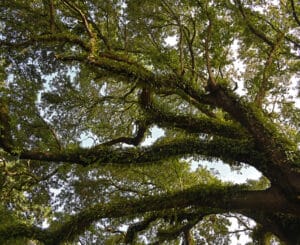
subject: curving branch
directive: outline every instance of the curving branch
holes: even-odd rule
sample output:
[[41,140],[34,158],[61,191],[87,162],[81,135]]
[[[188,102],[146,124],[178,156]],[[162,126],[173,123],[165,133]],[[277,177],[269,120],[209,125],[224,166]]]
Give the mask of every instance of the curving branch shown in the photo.
[[115,148],[99,145],[89,149],[81,148],[72,151],[56,152],[46,151],[46,152],[30,150],[24,150],[20,152],[18,156],[20,159],[61,162],[66,162],[74,164],[79,164],[85,166],[96,163],[100,165],[114,164],[118,165],[139,164],[147,164],[151,162],[155,162],[177,156],[177,157],[191,155],[200,155],[208,157],[218,157],[228,160],[249,163],[255,165],[264,161],[263,155],[255,150],[252,145],[251,141],[228,139],[224,138],[222,143],[219,139],[203,140],[195,138],[191,138],[189,139],[179,139],[175,141],[153,145],[148,147],[126,148]]
[[198,134],[207,134],[213,136],[223,136],[227,138],[235,138],[240,139],[245,138],[251,138],[247,132],[239,125],[232,122],[228,122],[219,120],[215,118],[203,117],[195,117],[188,115],[176,115],[172,113],[168,113],[163,111],[158,108],[152,103],[148,108],[148,112],[150,120],[157,125],[163,128],[179,128],[189,133]]
[[174,157],[199,156],[206,158],[219,158],[225,162],[233,162],[246,163],[255,167],[270,179],[273,186],[280,187],[287,196],[297,190],[299,184],[299,180],[296,173],[287,170],[276,166],[272,166],[272,170],[268,169],[271,163],[266,160],[266,156],[262,153],[256,150],[253,146],[253,142],[249,141],[223,138],[221,142],[220,139],[204,140],[193,138],[185,139],[153,145],[149,147],[125,148],[116,148],[98,145],[90,149],[79,148],[71,151],[57,152],[47,152],[24,150],[19,152],[18,157],[21,159],[56,162],[66,162],[72,164],[78,164],[84,166],[95,164],[99,166],[112,165],[126,166],[135,164],[140,165],[157,163]]
[[95,22],[91,20],[93,18],[89,17],[89,21],[97,33],[98,37],[102,40],[104,44],[107,49],[107,50],[111,51],[111,49],[112,49],[110,44],[107,38],[103,33],[99,27]]
[[[110,54],[104,53],[100,54],[96,57],[89,57],[86,55],[70,55],[66,56],[62,55],[56,55],[57,59],[67,62],[79,62],[84,63],[93,67],[102,69],[113,74],[117,74],[118,76],[122,76],[127,78],[131,83],[138,81],[143,84],[146,84],[155,87],[162,87],[161,80],[156,79],[155,74],[141,65],[136,62],[133,62],[127,59]],[[170,81],[167,76],[164,82]]]
[[9,42],[4,40],[0,40],[0,45],[4,47],[8,47],[21,48],[35,45],[37,43],[43,44],[47,43],[60,42],[65,42],[72,43],[72,44],[80,46],[83,50],[88,52],[91,50],[90,49],[89,45],[82,40],[77,36],[67,33],[58,33],[54,34],[47,34],[43,35],[33,36],[27,40],[19,42]]
[[185,190],[176,192],[172,194],[164,194],[157,196],[151,196],[140,199],[131,199],[125,198],[115,203],[103,204],[97,204],[91,207],[87,208],[72,216],[66,221],[60,224],[54,224],[54,227],[50,226],[48,230],[43,230],[34,226],[30,227],[22,224],[13,224],[10,226],[1,226],[0,232],[0,236],[8,239],[13,236],[14,238],[21,237],[26,237],[44,242],[44,244],[49,245],[59,244],[60,242],[71,241],[81,234],[96,221],[102,218],[114,218],[146,213],[146,212],[157,211],[172,209],[174,205],[178,208],[193,207],[192,206],[218,208],[224,211],[255,210],[267,211],[271,209],[274,212],[280,212],[286,214],[292,213],[300,215],[299,209],[280,196],[275,189],[270,189],[262,191],[249,191],[237,186],[222,187],[208,186],[198,186]]
[[61,162],[67,162],[73,164],[79,164],[83,166],[87,166],[91,164],[97,164],[100,166],[104,166],[108,164],[113,164],[123,166],[134,164],[141,165],[156,162],[174,157],[195,156],[197,155],[209,158],[220,158],[225,161],[234,162],[243,162],[254,166],[262,170],[266,164],[264,155],[253,148],[253,142],[244,140],[230,139],[223,138],[221,143],[219,138],[207,140],[194,137],[193,138],[179,139],[146,147],[126,148],[116,148],[99,145],[89,149],[83,148],[79,148],[75,150],[60,152],[25,150],[21,151],[18,156],[20,159]]
[[145,122],[137,122],[137,131],[134,137],[120,137],[107,142],[101,144],[101,146],[111,146],[119,143],[123,143],[131,145],[137,146],[143,141],[145,134],[148,129],[150,125],[149,123]]

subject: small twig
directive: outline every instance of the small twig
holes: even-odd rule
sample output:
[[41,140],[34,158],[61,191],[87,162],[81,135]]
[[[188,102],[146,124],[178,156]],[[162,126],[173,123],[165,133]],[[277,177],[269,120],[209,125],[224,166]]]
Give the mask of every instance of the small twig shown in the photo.
[[93,25],[89,23],[88,19],[87,18],[81,9],[74,4],[67,0],[62,0],[66,5],[79,14],[81,18],[85,28],[90,38],[89,44],[90,46],[90,55],[93,57],[96,52],[97,52],[96,37],[95,33],[93,31]]
[[59,150],[62,150],[62,145],[60,141],[58,136],[55,131],[45,120],[39,113],[36,113],[37,116],[42,122],[48,130],[49,130],[53,137],[54,138]]
[[270,69],[273,63],[274,57],[276,53],[276,52],[280,46],[280,44],[283,38],[284,38],[284,34],[281,34],[277,39],[276,43],[273,45],[269,54],[263,70],[263,75],[261,85],[257,94],[256,93],[255,102],[258,106],[261,106],[263,98],[264,98],[267,92],[268,88],[268,79],[270,76]]
[[208,87],[207,85],[208,90],[215,91],[217,88],[217,82],[215,79],[214,75],[212,71],[211,63],[209,55],[209,43],[211,42],[212,26],[212,22],[210,18],[209,19],[209,23],[207,29],[207,34],[205,40],[205,52],[204,52],[206,64],[207,69],[209,78],[208,81]]
[[55,15],[54,2],[53,0],[49,0],[49,6],[50,22],[50,30],[52,34],[55,32]]
[[238,6],[238,8],[249,29],[253,34],[266,43],[270,46],[273,46],[274,44],[264,33],[256,29],[248,19],[241,2],[240,0],[235,0],[235,2]]
[[66,0],[62,0],[63,2],[73,10],[79,14],[83,22],[87,32],[88,32],[88,33],[90,37],[90,38],[94,38],[94,34],[91,29],[88,21],[85,15],[82,10],[73,3],[69,2],[71,1]]
[[295,20],[300,27],[300,20],[296,12],[296,10],[294,0],[290,0],[292,8],[292,13]]

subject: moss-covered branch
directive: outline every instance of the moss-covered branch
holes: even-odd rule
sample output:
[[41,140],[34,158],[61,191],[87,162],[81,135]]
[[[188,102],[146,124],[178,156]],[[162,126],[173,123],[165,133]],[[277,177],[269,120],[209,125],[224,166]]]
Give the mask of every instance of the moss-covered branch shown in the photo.
[[34,239],[45,243],[51,240],[51,233],[47,230],[37,227],[28,225],[21,223],[13,223],[8,225],[2,224],[1,223],[0,230],[0,242],[3,243],[14,239],[23,238]]
[[4,47],[6,46],[10,48],[22,48],[30,46],[33,46],[37,44],[44,45],[47,43],[53,45],[53,43],[62,43],[66,42],[72,44],[80,46],[84,51],[90,51],[90,48],[88,44],[77,36],[73,35],[69,33],[58,33],[56,34],[48,34],[33,36],[29,39],[18,42],[11,42],[3,40],[0,41],[0,45]]
[[191,116],[181,116],[175,115],[168,113],[159,113],[156,109],[156,111],[152,113],[153,121],[159,126],[163,128],[179,128],[184,130],[189,133],[207,134],[212,135],[219,136],[223,136],[229,138],[236,138],[240,139],[249,137],[246,132],[242,127],[237,124],[230,122],[223,121],[213,118],[204,117],[200,118],[195,118]]
[[189,233],[192,228],[199,222],[203,219],[204,216],[200,214],[198,214],[192,219],[187,221],[187,223],[183,225],[179,225],[172,228],[171,229],[161,230],[158,231],[158,236],[160,241],[173,240],[181,234],[185,234]]
[[128,148],[114,148],[100,145],[90,149],[80,148],[73,150],[57,152],[47,152],[24,150],[20,152],[19,157],[21,159],[25,159],[45,161],[64,162],[79,164],[85,166],[92,164],[104,165],[109,164],[125,165],[134,164],[146,164],[155,162],[174,157],[179,157],[196,155],[219,158],[226,160],[249,163],[256,165],[264,161],[263,155],[256,151],[251,144],[251,141],[218,138],[210,140],[203,140],[195,138],[191,138],[189,139],[179,139],[146,147]]
[[[160,211],[174,208],[197,207],[203,207],[218,208],[224,211],[255,210],[278,212],[287,214],[291,213],[300,215],[300,211],[286,200],[279,196],[276,190],[271,189],[263,191],[248,191],[238,186],[223,187],[209,186],[198,186],[189,189],[169,194],[164,194],[157,196],[152,196],[141,199],[131,199],[125,198],[118,201],[107,204],[98,204],[83,210],[77,214],[69,217],[66,221],[60,224],[54,224],[47,230],[43,231],[35,227],[30,227],[22,225],[3,226],[0,230],[0,237],[10,238],[10,233],[13,238],[22,237],[26,237],[39,240],[43,242],[47,245],[58,244],[64,241],[71,241],[81,234],[96,221],[105,218],[115,218],[139,214],[143,214],[152,211]],[[13,228],[15,232],[8,232],[12,230]]]
[[256,227],[254,235],[258,236],[267,234],[268,233],[274,234],[279,237],[281,241],[288,245],[300,244],[300,236],[299,232],[300,218],[299,216],[288,215],[284,215],[279,213],[275,213],[268,211],[256,211],[251,213],[247,212],[243,213],[249,217],[253,218],[259,225]]

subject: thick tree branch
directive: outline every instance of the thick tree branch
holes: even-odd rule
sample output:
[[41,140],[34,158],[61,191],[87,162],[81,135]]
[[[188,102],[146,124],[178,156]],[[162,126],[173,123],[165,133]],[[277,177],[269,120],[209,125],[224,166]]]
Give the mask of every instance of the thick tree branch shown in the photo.
[[278,213],[274,213],[270,211],[257,211],[249,212],[244,212],[244,216],[245,215],[254,219],[259,225],[258,229],[261,229],[261,232],[266,233],[270,232],[275,235],[279,237],[281,241],[285,242],[285,244],[289,245],[300,244],[300,236],[299,232],[300,218],[299,216],[287,215],[288,216]]
[[[21,223],[17,224],[19,223],[14,224],[14,223],[10,225],[1,225],[0,230],[0,241],[8,241],[11,239],[24,238],[33,239],[44,242],[47,242],[51,240],[51,234],[49,231],[33,226],[28,225]],[[50,243],[49,243],[47,244],[52,244]]]
[[230,138],[247,138],[247,133],[239,125],[229,122],[224,122],[214,118],[210,118],[204,117],[200,118],[196,118],[192,116],[183,116],[175,115],[171,113],[164,111],[154,104],[151,98],[151,94],[150,89],[144,88],[141,93],[139,98],[139,102],[142,108],[146,111],[149,121],[159,126],[169,128],[179,128],[184,130],[189,133],[207,134],[214,135],[222,136]]
[[172,113],[168,113],[161,111],[157,108],[154,108],[153,103],[149,111],[150,117],[156,125],[161,127],[172,128],[179,128],[184,130],[189,133],[207,134],[217,136],[223,136],[229,138],[239,138],[237,139],[245,138],[249,138],[249,136],[245,130],[237,124],[230,122],[223,121],[213,118],[202,117],[196,118],[191,116],[187,116],[173,115]]
[[[242,162],[254,166],[270,179],[271,183],[280,188],[290,199],[298,198],[294,196],[299,184],[299,174],[292,172],[287,168],[272,166],[272,171],[267,168],[271,165],[267,160],[266,156],[253,148],[253,142],[249,141],[222,138],[222,140],[217,138],[209,141],[195,138],[190,139],[183,139],[166,143],[157,144],[149,147],[127,148],[123,149],[103,146],[96,146],[90,149],[86,149],[78,148],[77,150],[62,152],[48,152],[28,151],[24,150],[19,153],[18,157],[21,159],[27,159],[43,161],[64,162],[86,166],[93,164],[100,166],[104,166],[109,164],[113,164],[123,166],[135,164],[139,165],[150,164],[175,157],[193,156],[197,155],[210,158],[219,158],[226,162]],[[293,195],[288,195],[290,193]]]
[[27,159],[44,161],[67,162],[75,164],[79,164],[85,166],[96,163],[100,165],[115,164],[119,165],[138,164],[145,164],[175,157],[191,155],[201,155],[205,157],[212,157],[221,158],[225,160],[249,163],[249,164],[256,165],[263,167],[264,158],[262,154],[254,150],[251,141],[228,139],[224,138],[220,143],[220,139],[204,140],[194,138],[190,139],[181,139],[167,143],[157,144],[149,147],[127,148],[115,148],[104,146],[96,146],[90,149],[78,148],[77,150],[61,152],[48,152],[24,150],[18,155],[20,159]]
[[299,207],[294,206],[281,197],[276,190],[271,189],[263,191],[250,191],[244,190],[237,186],[225,187],[203,186],[199,186],[171,194],[165,194],[157,196],[152,196],[141,199],[130,199],[126,198],[115,203],[103,204],[98,204],[89,208],[85,209],[79,213],[70,217],[67,221],[59,225],[54,228],[50,227],[49,230],[42,230],[37,228],[20,225],[5,226],[0,229],[0,237],[10,237],[10,230],[14,229],[13,237],[25,237],[37,239],[43,242],[47,245],[53,245],[65,241],[71,241],[77,236],[81,234],[96,221],[103,218],[116,218],[120,217],[146,213],[145,212],[166,210],[174,208],[182,208],[194,206],[199,207],[204,207],[219,208],[225,211],[256,210],[278,212],[286,214],[292,213],[300,216],[300,212]]
[[[273,126],[270,121],[259,108],[248,103],[242,103],[236,95],[225,89],[220,89],[216,91],[215,100],[217,106],[224,109],[227,112],[237,121],[241,123],[248,131],[252,136],[255,142],[256,147],[266,154],[269,160],[268,168],[271,173],[270,169],[278,169],[275,171],[281,172],[282,176],[278,179],[277,177],[271,180],[274,181],[287,193],[287,196],[297,196],[300,191],[299,173],[294,163],[295,159],[300,159],[299,152],[296,145],[278,131],[278,129]],[[294,154],[294,157],[288,156],[291,149]],[[283,183],[290,183],[286,185]]]
[[55,34],[50,34],[35,36],[33,36],[29,39],[24,41],[18,42],[10,42],[2,40],[0,40],[0,45],[3,46],[11,47],[16,48],[21,48],[34,45],[37,43],[43,44],[47,43],[60,42],[66,42],[71,43],[75,45],[79,45],[83,50],[88,52],[91,50],[90,49],[89,45],[82,40],[77,36],[67,33],[69,34],[62,33],[59,33]]
[[145,68],[141,65],[135,62],[132,62],[127,59],[123,59],[119,56],[115,56],[112,54],[103,53],[96,57],[89,57],[86,55],[77,55],[71,56],[57,55],[57,58],[61,60],[61,61],[72,62],[74,61],[77,62],[85,63],[90,66],[106,70],[107,72],[128,78],[128,80],[134,82],[138,81],[141,83],[147,84],[151,86],[157,87],[161,87],[163,85],[159,82],[165,81],[165,82],[169,81],[167,77],[163,80],[157,81],[155,74]]

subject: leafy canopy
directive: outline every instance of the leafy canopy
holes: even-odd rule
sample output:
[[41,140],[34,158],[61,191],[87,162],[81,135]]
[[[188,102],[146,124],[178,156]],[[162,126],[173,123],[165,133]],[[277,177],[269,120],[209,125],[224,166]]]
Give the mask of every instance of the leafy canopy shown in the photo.
[[[129,0],[36,0],[32,1],[12,0],[0,3],[0,154],[0,205],[0,243],[11,244],[30,242],[37,244],[137,244],[229,244],[233,236],[248,235],[257,243],[280,241],[289,244],[300,244],[300,151],[300,119],[299,96],[300,6],[294,0],[278,1],[245,1],[151,0],[147,1]],[[204,160],[211,162],[222,162],[236,169],[251,165],[263,174],[259,180],[249,180],[242,185],[221,181],[216,173],[200,166]],[[163,129],[164,134],[152,144],[145,144],[153,132],[153,128]],[[191,169],[191,160],[198,161],[199,167],[195,170]]]

